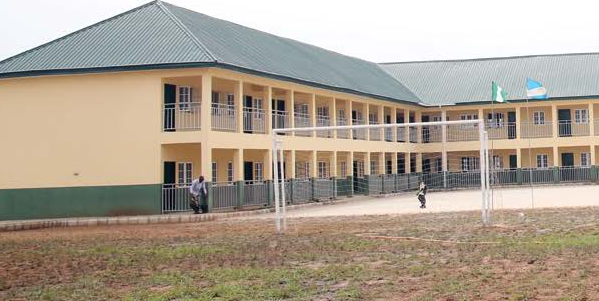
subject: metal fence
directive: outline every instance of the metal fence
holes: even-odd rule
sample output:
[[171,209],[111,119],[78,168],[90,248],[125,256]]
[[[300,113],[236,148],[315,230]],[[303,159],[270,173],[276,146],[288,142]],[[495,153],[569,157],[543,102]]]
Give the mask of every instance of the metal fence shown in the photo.
[[267,205],[269,200],[269,192],[270,186],[268,182],[260,181],[246,181],[244,186],[243,199],[243,205],[246,206]]
[[334,184],[333,179],[329,178],[317,178],[319,179],[314,179],[314,194],[313,199],[321,200],[332,199],[334,196]]
[[[370,128],[369,131],[369,140],[372,141],[380,141],[381,139],[381,128]],[[380,123],[374,122],[370,122],[369,125],[377,125]]]
[[286,111],[273,110],[272,113],[272,126],[274,129],[289,128],[290,126],[289,113]]
[[190,199],[189,186],[184,185],[172,184],[162,184],[162,213],[168,213],[177,212],[190,211],[191,209],[189,205]]
[[189,130],[197,130],[201,128],[201,102],[192,102],[188,103],[180,103],[164,104],[163,111],[163,131]]
[[448,124],[447,127],[447,142],[470,141],[479,141],[479,128],[478,124]]
[[292,193],[293,195],[293,203],[304,203],[313,200],[312,181],[309,179],[295,179],[293,183]]
[[513,169],[502,169],[500,170],[494,170],[490,171],[489,180],[491,185],[505,185],[518,184],[517,170]]
[[[296,128],[300,128],[311,127],[311,123],[310,116],[311,115],[302,113],[295,112],[294,115],[294,125]],[[299,131],[294,133],[297,136],[303,136],[307,137],[312,136],[312,132],[306,131]]]
[[[366,140],[367,129],[361,128],[363,129],[352,129],[352,135],[353,139],[362,140]],[[352,120],[352,125],[362,125],[365,123],[361,120],[355,119]]]
[[382,175],[382,193],[386,194],[396,192],[395,179],[395,175],[391,174],[386,174]]
[[[316,127],[326,127],[331,126],[330,118],[329,116],[321,115],[317,115],[316,118]],[[332,130],[317,130],[316,133],[317,137],[326,138],[330,138],[334,135]]]
[[418,141],[418,127],[416,126],[410,126],[409,129],[409,139],[410,143],[417,143]]
[[576,123],[569,120],[560,120],[558,123],[558,132],[560,137],[581,136],[588,136],[590,132],[590,125],[587,123]]
[[337,195],[340,196],[346,196],[351,195],[352,190],[353,190],[351,178],[341,178],[336,180],[337,181],[336,185],[337,189]]
[[422,126],[422,142],[425,143],[429,143],[442,142],[442,129],[443,127],[439,125],[434,125],[432,126]]
[[231,131],[235,131],[237,126],[235,106],[226,104],[213,103],[211,109],[211,121],[212,129],[216,130]]
[[544,184],[551,183],[555,182],[553,168],[541,169],[532,169],[526,168],[522,170],[522,183],[529,183],[538,184]]
[[233,183],[226,182],[218,183],[218,182],[212,184],[213,203],[214,209],[221,209],[236,208],[238,204],[237,203],[237,184]]
[[406,136],[407,130],[406,132],[406,127],[399,127],[396,129],[397,141],[398,142],[405,142],[406,140]]
[[383,192],[382,189],[382,183],[383,185],[382,176],[380,175],[369,175],[368,178],[367,188],[368,194],[373,195],[380,194]]
[[243,110],[243,131],[247,133],[265,133],[266,126],[265,113],[265,109],[245,108]]
[[568,167],[564,166],[559,168],[559,174],[561,182],[588,182],[593,180],[593,177],[591,173],[592,169],[588,166],[572,166]]
[[396,191],[405,191],[409,190],[409,175],[407,174],[399,174],[396,176],[395,183]]
[[391,128],[385,128],[384,131],[384,138],[386,142],[392,142],[393,140],[393,129]]
[[532,122],[522,122],[520,125],[520,129],[522,138],[547,138],[553,136],[553,130],[551,121],[546,121],[542,124],[538,123],[536,124]]

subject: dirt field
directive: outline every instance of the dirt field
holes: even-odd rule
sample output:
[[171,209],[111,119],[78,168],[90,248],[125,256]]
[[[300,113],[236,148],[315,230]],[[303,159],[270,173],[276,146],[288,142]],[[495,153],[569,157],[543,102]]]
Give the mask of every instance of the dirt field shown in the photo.
[[[289,219],[289,232],[279,237],[273,233],[273,221],[269,219],[240,219],[193,224],[152,225],[51,229],[0,234],[0,300],[599,300],[599,208],[573,208],[569,209],[542,209],[519,216],[519,211],[495,212],[497,227],[481,228],[479,212],[466,212]],[[442,240],[436,241],[370,238],[363,235],[424,238]]]

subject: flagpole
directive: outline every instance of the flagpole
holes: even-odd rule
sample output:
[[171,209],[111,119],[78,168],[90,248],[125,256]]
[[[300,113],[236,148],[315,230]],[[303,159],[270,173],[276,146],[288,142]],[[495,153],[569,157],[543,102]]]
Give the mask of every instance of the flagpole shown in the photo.
[[[532,167],[531,146],[531,138],[529,134],[528,143],[529,165],[529,177],[531,192],[531,207],[534,211],[534,192],[532,174]],[[529,101],[528,92],[526,98],[527,118],[528,120],[528,124],[529,128],[531,126],[530,117],[529,105]]]

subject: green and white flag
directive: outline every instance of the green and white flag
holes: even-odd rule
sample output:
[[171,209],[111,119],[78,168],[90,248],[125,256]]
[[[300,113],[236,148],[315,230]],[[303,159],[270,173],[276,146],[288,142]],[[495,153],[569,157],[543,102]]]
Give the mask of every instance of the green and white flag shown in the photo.
[[502,103],[506,102],[507,95],[500,86],[499,86],[494,82],[492,82],[492,101],[500,103]]

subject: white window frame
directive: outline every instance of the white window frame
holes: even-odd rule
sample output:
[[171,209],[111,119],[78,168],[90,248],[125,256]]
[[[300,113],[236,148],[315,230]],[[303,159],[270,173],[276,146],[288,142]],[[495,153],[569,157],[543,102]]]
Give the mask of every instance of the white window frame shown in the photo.
[[264,180],[263,177],[263,163],[261,162],[254,162],[254,181],[257,182],[261,182]]
[[177,165],[177,177],[178,185],[180,185],[185,186],[190,185],[193,180],[193,163],[191,162],[178,162]]
[[365,173],[365,170],[364,161],[357,161],[357,177],[359,178],[363,178]]
[[318,161],[318,178],[328,178],[329,176],[328,168],[327,164],[328,165],[326,161]]
[[233,180],[234,176],[234,171],[233,162],[229,161],[227,164],[227,180],[230,184],[231,183],[235,180]]
[[496,155],[492,157],[493,167],[495,169],[503,169],[503,158],[500,156],[496,156]]
[[378,171],[378,160],[370,160],[370,173],[371,175],[375,175],[379,174]]
[[579,155],[581,155],[581,166],[586,167],[593,165],[590,163],[591,159],[590,153],[583,152]]
[[442,158],[436,158],[435,161],[435,171],[438,172],[442,172],[443,170],[442,162]]
[[343,177],[347,177],[347,162],[343,161],[341,161],[340,164],[340,176]]
[[218,181],[218,163],[216,162],[212,162],[212,173],[211,178],[213,183],[217,183]]
[[501,112],[498,112],[494,113],[490,113],[491,115],[491,119],[488,120],[488,124],[489,123],[491,128],[501,128],[505,126],[505,113]]
[[[234,94],[230,93],[228,95],[227,93],[226,103],[229,109],[236,107],[235,106]],[[228,115],[233,115],[235,114],[235,110],[234,109],[232,110],[228,110]]]
[[470,156],[472,157],[462,157],[461,160],[461,168],[462,172],[465,172],[478,170],[478,166],[479,162],[477,157]]
[[536,111],[534,112],[533,113],[533,124],[536,125],[545,125],[545,112],[543,111]]
[[178,86],[178,94],[179,110],[182,111],[190,111],[191,104],[192,100],[192,87],[188,86]]
[[537,164],[537,168],[548,168],[548,155],[546,154],[537,154],[536,157]]
[[576,124],[588,124],[589,122],[589,118],[588,109],[575,109],[575,112],[574,117],[575,115],[574,122]]
[[[460,115],[460,120],[477,120],[478,118],[478,114],[464,114]],[[462,124],[461,127],[464,128],[474,128],[478,125],[476,124]]]
[[442,121],[442,116],[440,115],[434,115],[436,116],[432,116],[433,123],[434,122],[438,122]]
[[329,115],[329,108],[327,107],[318,107],[317,110],[317,115],[320,116],[324,116],[328,117]]

